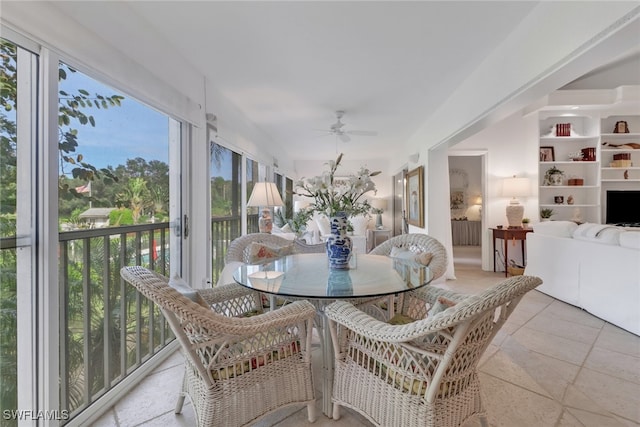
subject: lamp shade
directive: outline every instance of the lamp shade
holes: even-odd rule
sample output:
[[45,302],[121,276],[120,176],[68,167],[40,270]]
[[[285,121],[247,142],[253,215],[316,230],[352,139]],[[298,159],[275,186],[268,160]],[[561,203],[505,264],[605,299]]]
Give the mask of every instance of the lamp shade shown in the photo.
[[250,197],[247,203],[247,206],[254,207],[262,207],[283,206],[284,204],[275,183],[269,182],[257,182],[254,186]]
[[503,190],[502,195],[506,197],[525,197],[530,195],[530,187],[531,187],[529,178],[518,178],[514,176],[509,178],[505,178],[503,182]]
[[387,209],[387,200],[382,198],[375,198],[370,201],[370,204],[374,209],[383,210],[383,211]]

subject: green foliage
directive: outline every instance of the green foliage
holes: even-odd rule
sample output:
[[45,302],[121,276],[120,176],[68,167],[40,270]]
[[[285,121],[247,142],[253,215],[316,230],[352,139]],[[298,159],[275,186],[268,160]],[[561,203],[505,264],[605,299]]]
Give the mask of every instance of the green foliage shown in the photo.
[[134,223],[133,214],[131,209],[125,208],[120,208],[110,212],[109,219],[109,226],[116,226],[133,225]]
[[550,218],[553,214],[554,213],[553,209],[549,208],[544,208],[540,210],[540,214],[541,218],[545,218],[546,219]]
[[[106,109],[112,107],[119,107],[124,97],[120,95],[111,95],[91,94],[83,89],[78,89],[77,93],[69,93],[63,90],[59,90],[59,105],[58,118],[59,130],[60,172],[61,176],[70,174],[74,178],[85,182],[97,180],[103,180],[107,185],[119,179],[107,168],[99,169],[84,160],[84,155],[75,151],[79,148],[78,139],[78,126],[84,126],[88,125],[95,127],[96,123],[95,118],[86,112],[92,109]],[[65,64],[60,64],[59,73],[59,82],[67,79],[68,75],[77,72]],[[60,192],[69,192],[77,194],[74,187],[65,186],[62,182],[60,188]],[[67,168],[72,168],[69,172]]]

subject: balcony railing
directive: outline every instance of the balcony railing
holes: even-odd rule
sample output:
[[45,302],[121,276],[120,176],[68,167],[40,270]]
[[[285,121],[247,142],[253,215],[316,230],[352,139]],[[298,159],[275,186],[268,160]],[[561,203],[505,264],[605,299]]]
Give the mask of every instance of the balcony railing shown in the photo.
[[[120,278],[120,269],[127,265],[141,265],[164,275],[169,275],[170,246],[169,223],[150,224],[59,232],[60,340],[60,382],[61,410],[67,410],[71,420],[119,383],[175,338],[158,309]],[[223,267],[228,244],[241,234],[241,217],[212,218],[212,279],[215,284]],[[1,238],[0,254],[7,271],[15,271],[16,238]],[[15,407],[15,376],[18,372],[12,372],[13,379],[3,395],[3,407]],[[15,319],[15,299],[3,295],[3,307],[8,319]],[[248,232],[257,232],[258,215],[250,215],[248,219]],[[11,351],[13,358],[7,356],[7,362],[15,361],[15,352]],[[2,324],[15,330],[15,325]],[[15,296],[15,283],[12,289]]]
[[161,274],[169,275],[169,223],[157,223],[140,225],[83,230],[59,233],[60,311],[60,380],[61,410],[68,410],[71,418],[85,409],[175,338],[158,309],[122,280],[119,273],[122,266],[131,265],[142,265]]

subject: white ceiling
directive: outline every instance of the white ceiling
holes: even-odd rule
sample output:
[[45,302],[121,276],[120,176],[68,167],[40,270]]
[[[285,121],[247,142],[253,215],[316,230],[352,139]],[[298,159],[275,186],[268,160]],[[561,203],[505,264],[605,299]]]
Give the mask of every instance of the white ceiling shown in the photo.
[[[331,1],[299,2],[138,1],[128,2],[125,11],[134,14],[143,23],[137,30],[153,41],[160,56],[164,45],[174,49],[239,109],[256,126],[285,148],[294,160],[332,156],[337,151],[357,151],[360,158],[381,158],[388,156],[415,133],[426,120],[502,41],[508,37],[538,2],[506,1],[335,2]],[[345,130],[377,130],[378,136],[352,136],[350,142],[341,142],[325,132],[335,120],[335,110],[345,110]],[[99,24],[92,2],[70,2],[59,6],[90,26]],[[125,47],[133,42],[131,28],[125,28],[123,23],[100,27],[101,37]],[[120,2],[109,2],[115,7],[124,7]]]

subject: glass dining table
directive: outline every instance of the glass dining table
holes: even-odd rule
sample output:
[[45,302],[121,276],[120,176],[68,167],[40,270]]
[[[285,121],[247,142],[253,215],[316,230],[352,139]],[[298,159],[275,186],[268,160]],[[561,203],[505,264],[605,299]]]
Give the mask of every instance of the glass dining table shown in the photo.
[[428,285],[432,279],[432,274],[428,267],[413,261],[387,257],[380,255],[358,254],[351,258],[350,269],[329,269],[327,255],[323,253],[293,254],[265,264],[249,264],[239,267],[233,274],[234,280],[241,285],[269,295],[274,303],[277,296],[284,299],[306,299],[316,306],[321,322],[320,329],[323,369],[322,374],[323,412],[327,417],[332,418],[332,408],[331,397],[333,385],[334,355],[327,319],[323,310],[325,306],[336,300],[348,300],[356,305],[360,303],[401,293]]

